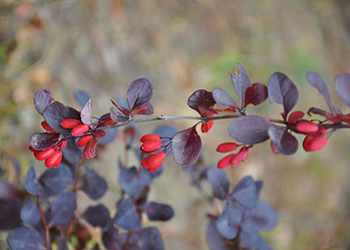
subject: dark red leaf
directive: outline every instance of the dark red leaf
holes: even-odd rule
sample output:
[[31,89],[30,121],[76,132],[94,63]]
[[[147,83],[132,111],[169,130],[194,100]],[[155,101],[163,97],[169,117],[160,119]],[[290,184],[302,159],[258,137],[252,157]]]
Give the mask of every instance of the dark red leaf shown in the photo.
[[95,152],[96,152],[97,139],[96,138],[92,138],[86,145],[83,151],[83,155],[86,160],[87,158],[87,160],[92,158],[96,156]]
[[114,122],[118,123],[123,122],[127,122],[129,119],[129,117],[117,111],[112,107],[111,106],[110,113],[110,117]]
[[307,114],[311,116],[311,113],[323,116],[326,116],[327,112],[323,110],[316,108],[313,107],[309,109],[307,113]]
[[137,107],[149,102],[151,100],[153,93],[153,85],[149,79],[145,78],[141,78],[137,79],[131,83],[127,92],[128,97],[127,99],[129,107],[129,111],[131,111]]
[[338,94],[344,102],[345,103],[350,107],[350,75],[348,74],[340,74],[342,75],[337,75],[335,78],[335,87],[338,93]]
[[172,148],[173,152],[173,156],[176,163],[182,166],[188,166],[195,162],[197,159],[201,150],[201,139],[196,130],[196,125],[190,128],[179,132],[174,135],[171,141]]
[[284,113],[282,115],[285,121],[289,112],[290,112],[297,102],[298,98],[298,92],[297,88],[293,82],[284,74],[279,72],[275,72],[271,77],[269,81],[268,88],[268,93],[269,99],[271,103],[275,102],[279,104],[283,104],[284,109]]
[[247,88],[245,95],[245,100],[244,107],[245,107],[250,104],[252,104],[255,106],[260,104],[266,100],[267,98],[267,88],[264,84],[258,83],[254,83],[253,85]]
[[131,113],[131,116],[140,115],[152,115],[154,112],[153,107],[150,103],[146,103],[133,109]]
[[215,88],[212,92],[214,100],[215,100],[217,104],[221,106],[223,109],[227,108],[231,110],[235,110],[237,107],[238,109],[237,105],[231,97],[223,90],[219,88]]
[[320,75],[314,72],[308,72],[307,74],[307,78],[310,84],[318,90],[325,99],[329,107],[331,112],[333,112],[333,110],[329,92],[325,82],[324,81]]
[[91,100],[92,99],[89,99],[83,107],[81,111],[81,121],[85,124],[90,126],[93,123],[92,118]]
[[203,111],[202,111],[198,108],[204,108],[204,110],[209,110],[209,108],[213,106],[216,103],[213,97],[213,96],[212,92],[209,92],[203,89],[201,89],[196,91],[188,98],[187,104],[189,107],[195,110],[196,110],[201,116]]
[[66,106],[59,102],[55,101],[55,102],[51,103],[43,112],[42,114],[45,120],[51,128],[59,133],[66,134],[64,133],[68,133],[72,130],[61,127],[61,122],[66,119],[76,119],[80,120],[80,113],[76,110],[70,107]]
[[229,133],[231,137],[238,141],[242,143],[251,145],[265,141],[269,138],[267,130],[272,124],[265,118],[261,116],[251,115],[247,116],[242,116],[233,120],[230,124],[228,128]]
[[40,89],[35,95],[34,100],[34,104],[37,111],[41,114],[42,114],[46,107],[50,105],[50,104],[54,102],[54,98],[51,95],[51,91],[48,89]]
[[295,111],[291,113],[288,118],[288,123],[294,123],[296,122],[304,116],[304,112],[300,111]]
[[31,135],[30,140],[29,142],[31,147],[35,150],[41,151],[49,148],[53,146],[58,142],[60,135],[61,134],[55,133],[36,133]]
[[268,133],[273,144],[273,145],[281,154],[286,155],[291,155],[295,153],[297,151],[298,147],[298,142],[296,138],[287,131],[289,130],[285,127],[276,126],[274,125],[275,126],[270,126],[268,129]]
[[242,109],[244,102],[245,104],[245,93],[247,89],[247,88],[251,86],[251,83],[242,66],[238,62],[238,65],[240,69],[240,74],[238,75],[239,74],[235,71],[234,75],[231,71],[231,78],[236,91],[239,97],[240,102],[240,106]]

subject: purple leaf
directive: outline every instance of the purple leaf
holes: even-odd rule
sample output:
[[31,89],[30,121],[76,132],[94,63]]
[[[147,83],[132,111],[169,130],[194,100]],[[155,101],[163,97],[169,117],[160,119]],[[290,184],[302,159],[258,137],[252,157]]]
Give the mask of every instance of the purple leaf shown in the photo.
[[49,223],[47,224],[52,225],[59,225],[68,223],[74,215],[74,212],[77,207],[76,196],[73,192],[69,191],[68,192],[60,193],[55,199],[52,204],[51,209],[51,219]]
[[112,129],[106,130],[105,129],[105,133],[106,133],[104,138],[99,140],[99,145],[106,145],[110,143],[115,139],[118,132],[117,128]]
[[187,104],[189,107],[195,110],[201,115],[202,115],[202,113],[199,108],[200,107],[204,108],[205,110],[209,110],[209,108],[213,106],[216,103],[213,97],[213,96],[212,92],[209,92],[203,89],[202,89],[195,91],[188,99]]
[[243,220],[244,218],[244,214],[246,209],[236,201],[231,199],[229,199],[228,202],[228,208],[227,206],[228,214],[228,222],[229,226],[235,227],[239,225]]
[[223,238],[219,233],[216,226],[216,219],[212,219],[214,220],[211,220],[207,230],[206,237],[207,243],[210,249],[213,250],[232,250],[233,248],[232,244],[228,243],[227,239]]
[[135,80],[131,83],[127,92],[128,98],[127,98],[129,109],[130,112],[136,108],[144,104],[149,102],[151,100],[153,93],[153,85],[149,79],[145,78],[140,78]]
[[296,138],[291,134],[289,133],[287,128],[285,127],[276,126],[274,125],[275,126],[270,126],[268,129],[268,133],[271,140],[273,144],[280,153],[284,155],[291,155],[295,153],[297,151],[298,147],[298,142]]
[[242,66],[238,62],[238,65],[240,69],[240,75],[235,71],[234,75],[231,71],[231,78],[236,91],[239,97],[240,103],[240,107],[242,108],[245,101],[245,93],[247,89],[247,88],[251,86],[251,83]]
[[239,142],[252,145],[258,143],[264,142],[269,138],[267,130],[272,124],[265,118],[261,116],[251,115],[247,116],[242,116],[233,120],[229,125],[228,129],[230,136]]
[[132,116],[139,115],[152,115],[154,112],[153,106],[149,103],[146,103],[133,109],[130,115]]
[[332,111],[332,105],[329,92],[325,82],[324,81],[320,75],[314,72],[307,72],[307,78],[310,84],[318,90],[325,99],[331,111]]
[[32,199],[28,199],[24,204],[21,210],[21,215],[20,213],[21,220],[25,223],[32,225],[34,225],[39,222],[40,218],[41,218],[40,213],[40,212],[37,207],[37,206],[33,201]]
[[156,203],[157,202],[150,202],[146,204],[143,209],[147,214],[148,217],[150,221],[166,221],[172,218],[174,214],[174,210],[169,205]]
[[76,91],[75,90],[74,95],[75,98],[82,107],[89,101],[90,97],[88,94],[82,91]]
[[120,175],[119,179],[121,187],[122,188],[124,192],[137,199],[139,197],[146,187],[150,185],[152,181],[152,176],[147,172],[143,171],[139,171],[134,167],[127,169],[122,166],[120,166]]
[[27,192],[33,195],[40,195],[41,193],[42,188],[40,183],[38,181],[36,177],[35,171],[33,167],[31,167],[28,171],[26,176],[24,186]]
[[164,248],[162,240],[159,232],[157,228],[153,227],[150,227],[143,229],[138,232],[137,233],[142,243],[142,250],[163,250]]
[[7,242],[9,246],[12,250],[41,250],[46,248],[42,245],[39,232],[33,228],[29,227],[21,226],[23,227],[16,228],[12,234],[8,235],[7,240]]
[[254,83],[252,86],[248,87],[245,94],[245,98],[244,107],[245,107],[250,104],[252,104],[255,106],[259,105],[267,99],[267,88],[264,84],[258,83]]
[[237,234],[237,231],[235,226],[230,226],[228,223],[228,219],[229,213],[227,209],[225,209],[220,216],[216,222],[216,227],[221,236],[227,239],[232,239],[236,238]]
[[246,220],[241,224],[242,232],[241,231],[239,242],[240,240],[240,245],[239,243],[240,248],[249,249],[258,249],[267,250],[269,249],[265,242],[264,238],[259,235],[259,231],[257,226],[254,222],[250,220]]
[[21,209],[23,204],[23,201],[19,199],[1,200],[0,198],[0,230],[12,230],[19,226],[22,222],[20,216]]
[[214,100],[215,100],[217,104],[221,106],[223,109],[228,108],[232,110],[234,110],[238,107],[234,100],[223,90],[219,88],[215,88],[212,92]]
[[100,175],[99,176],[95,170],[91,170],[87,168],[85,168],[85,177],[87,177],[83,180],[83,184],[82,189],[91,199],[98,199],[102,197],[107,190],[107,183]]
[[120,237],[116,228],[112,225],[111,225],[108,230],[103,233],[102,238],[103,243],[107,250],[121,250],[123,249],[120,244]]
[[241,204],[245,207],[249,209],[251,209],[255,208],[258,201],[258,197],[257,195],[255,182],[251,176],[247,176],[242,179],[239,182],[231,195],[231,197],[238,201]]
[[197,134],[196,129],[196,125],[190,128],[179,132],[174,135],[171,141],[172,148],[173,152],[173,156],[176,163],[182,166],[188,166],[195,162],[197,159],[201,150],[201,140],[199,135]]
[[118,210],[113,220],[113,222],[122,228],[126,230],[129,230],[134,229],[140,227],[141,219],[141,213],[134,205],[131,198],[130,198],[126,200],[122,200],[118,205]]
[[54,99],[51,95],[51,91],[48,89],[40,89],[35,95],[34,100],[34,104],[37,111],[42,115],[42,114],[46,107],[50,105],[53,101],[54,103]]
[[36,133],[31,135],[29,143],[31,147],[35,150],[41,151],[46,149],[50,147],[55,145],[58,141],[60,136],[60,134],[56,133]]
[[17,190],[14,184],[11,183],[7,181],[0,181],[0,200],[8,200],[16,198],[18,195]]
[[39,183],[43,188],[41,198],[50,196],[62,191],[65,190],[72,181],[72,175],[70,170],[65,164],[61,164],[56,168],[52,168],[48,169],[43,173],[39,179]]
[[282,115],[285,121],[289,112],[290,112],[297,102],[298,98],[298,90],[294,83],[284,74],[279,72],[275,72],[271,77],[269,81],[268,88],[268,93],[269,99],[271,103],[275,102],[279,104],[283,104],[284,109],[284,113]]
[[123,122],[127,122],[129,119],[129,117],[117,111],[112,107],[111,106],[110,112],[110,116],[113,121],[117,123]]
[[344,102],[346,104],[350,107],[350,75],[348,74],[341,74],[336,76],[334,81],[336,90],[337,90],[338,94]]
[[213,190],[214,196],[222,200],[226,199],[229,189],[229,183],[224,171],[220,169],[216,168],[210,168],[207,172],[207,177],[211,185]]
[[93,121],[92,120],[92,111],[91,104],[91,100],[90,98],[83,107],[81,111],[81,119],[82,123],[89,125],[89,126],[92,125]]
[[70,107],[66,106],[59,102],[56,101],[51,104],[44,110],[42,114],[45,120],[52,129],[59,133],[66,134],[64,133],[68,133],[72,130],[70,129],[66,129],[61,126],[61,122],[66,119],[75,119],[80,120],[80,113],[76,110]]
[[110,225],[112,222],[109,211],[104,205],[100,204],[93,207],[88,207],[88,209],[82,214],[82,218],[86,219],[93,227],[101,227],[103,231],[107,229]]
[[256,209],[252,219],[259,228],[259,229],[268,230],[272,230],[278,223],[278,214],[274,207],[273,207],[269,204],[268,203],[263,201],[259,201]]

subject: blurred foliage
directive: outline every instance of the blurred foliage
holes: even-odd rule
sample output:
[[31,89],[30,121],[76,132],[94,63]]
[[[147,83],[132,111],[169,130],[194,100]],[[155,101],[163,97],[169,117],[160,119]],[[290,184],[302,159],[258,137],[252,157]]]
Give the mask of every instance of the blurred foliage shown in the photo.
[[[115,99],[126,90],[128,83],[139,77],[149,77],[155,86],[155,95],[152,101],[156,114],[183,115],[195,115],[186,105],[187,97],[198,88],[212,89],[217,86],[233,93],[229,72],[238,70],[237,61],[243,65],[252,82],[266,83],[273,72],[280,71],[288,75],[299,88],[300,98],[297,108],[304,111],[311,106],[326,108],[317,91],[307,84],[305,73],[309,71],[319,72],[329,87],[335,105],[340,105],[346,113],[346,107],[337,100],[332,84],[335,74],[350,72],[350,9],[348,0],[242,0],[226,1],[222,0],[178,1],[151,0],[147,1],[95,0],[0,0],[0,164],[6,169],[11,168],[8,163],[10,158],[19,157],[24,173],[30,165],[40,165],[27,150],[29,135],[40,130],[41,117],[34,110],[32,98],[39,88],[50,88],[55,98],[69,105],[80,107],[73,99],[73,90],[82,89],[92,95],[95,114],[101,114],[110,108],[109,99]],[[276,231],[266,236],[277,249],[343,249],[350,238],[350,218],[349,214],[350,194],[348,157],[349,131],[340,131],[338,135],[332,136],[329,145],[319,153],[307,154],[300,149],[294,157],[273,156],[267,144],[253,148],[249,161],[234,169],[229,169],[229,175],[233,182],[246,174],[253,175],[255,179],[263,179],[265,183],[263,195],[276,206],[281,215],[280,224]],[[187,177],[168,161],[169,166],[156,189],[163,190],[173,185],[167,196],[160,191],[154,193],[170,204],[178,204],[175,218],[161,230],[166,240],[167,249],[204,249],[205,245],[203,229],[207,222],[202,218],[210,209],[200,201],[200,196],[187,185]],[[220,157],[213,153],[217,144],[227,139],[226,122],[217,121],[211,133],[203,137],[208,164],[215,164]],[[88,164],[110,166],[106,168],[98,167],[112,183],[117,173],[111,159],[102,155],[101,159]],[[265,103],[262,108],[249,110],[264,115],[279,117],[280,108]],[[141,131],[150,132],[153,125],[141,126]],[[175,124],[180,128],[187,126],[190,122]],[[111,145],[109,150],[114,153],[118,145]]]

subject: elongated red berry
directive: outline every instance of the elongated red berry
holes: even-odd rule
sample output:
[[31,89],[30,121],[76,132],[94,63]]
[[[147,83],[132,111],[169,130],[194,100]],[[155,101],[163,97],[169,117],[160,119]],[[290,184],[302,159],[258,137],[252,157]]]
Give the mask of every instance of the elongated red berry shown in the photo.
[[232,142],[226,142],[228,143],[223,143],[218,146],[217,148],[217,152],[221,153],[225,153],[236,150],[237,148],[237,144]]
[[220,160],[219,159],[218,165],[217,163],[218,168],[223,169],[228,167],[232,165],[231,162],[232,158],[236,155],[234,154],[230,154],[224,157]]
[[246,160],[249,154],[249,149],[246,147],[242,147],[240,151],[231,159],[231,164],[234,166],[236,166],[243,161]]
[[43,121],[41,124],[42,127],[46,130],[52,133],[58,133],[50,127],[47,123],[46,121]]
[[202,133],[206,133],[212,128],[214,121],[215,120],[211,120],[205,123],[202,123],[201,128]]
[[41,161],[46,159],[50,157],[54,154],[55,150],[51,147],[42,151],[36,151],[35,150],[34,155],[37,159],[37,160]]
[[55,151],[53,155],[47,159],[45,161],[45,165],[49,168],[53,167],[62,156],[62,152],[60,151]]
[[149,168],[158,168],[162,163],[166,156],[166,154],[162,151],[160,152],[159,152],[155,154],[151,155],[151,156],[148,161],[148,164]]
[[141,166],[144,168],[148,168],[148,162],[150,158],[152,155],[147,156],[141,163]]
[[78,126],[82,124],[82,122],[80,120],[76,119],[66,119],[61,122],[61,126],[68,129],[77,127]]
[[159,140],[150,140],[152,141],[147,141],[142,144],[140,148],[141,151],[145,153],[149,153],[157,151],[162,145],[162,142]]
[[62,153],[60,150],[59,154],[60,152],[59,156],[53,165],[53,167],[58,167],[60,164],[62,160]]
[[79,125],[73,128],[71,132],[73,136],[78,136],[86,132],[89,128],[89,126],[85,124],[80,124],[82,125]]
[[140,141],[144,143],[144,142],[149,141],[156,140],[160,140],[160,136],[157,134],[145,134],[147,135],[142,136],[140,140]]
[[306,136],[303,142],[303,146],[304,150],[309,151],[317,151],[323,148],[328,142],[328,137],[322,136]]
[[301,132],[302,133],[314,133],[318,131],[319,129],[318,125],[314,123],[306,121],[302,121],[298,123],[297,123],[296,127],[297,131]]
[[78,139],[80,140],[77,141],[77,145],[80,147],[83,147],[91,140],[92,136],[88,134],[86,135],[85,135]]
[[29,146],[29,150],[33,152],[34,152],[38,151],[36,150],[31,146]]

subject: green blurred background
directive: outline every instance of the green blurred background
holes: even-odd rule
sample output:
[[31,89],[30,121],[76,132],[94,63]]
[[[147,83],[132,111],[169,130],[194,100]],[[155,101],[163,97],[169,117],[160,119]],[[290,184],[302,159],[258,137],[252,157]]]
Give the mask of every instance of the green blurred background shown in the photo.
[[[220,0],[174,1],[152,0],[145,1],[93,0],[0,0],[0,164],[7,171],[0,177],[15,182],[10,159],[15,156],[20,162],[24,174],[30,165],[35,167],[37,172],[43,172],[43,163],[35,161],[28,149],[28,139],[31,134],[41,130],[40,123],[42,119],[33,106],[33,96],[40,88],[48,88],[52,91],[54,98],[70,106],[81,109],[73,97],[74,90],[84,90],[92,96],[94,116],[99,116],[109,111],[111,98],[116,100],[118,96],[125,96],[129,83],[140,77],[148,77],[155,86],[152,102],[155,108],[155,115],[197,115],[186,104],[187,98],[196,90],[202,88],[209,90],[219,87],[227,91],[237,100],[230,78],[230,71],[238,70],[237,62],[241,63],[252,82],[268,83],[269,77],[278,70],[288,75],[298,87],[300,95],[296,110],[307,111],[312,105],[327,110],[327,105],[318,92],[309,85],[306,79],[306,71],[317,71],[324,79],[330,90],[333,103],[348,114],[349,108],[339,100],[333,87],[334,75],[342,73],[350,73],[350,4],[348,0]],[[226,169],[233,186],[246,174],[265,181],[262,197],[272,203],[280,213],[280,222],[275,231],[263,234],[276,249],[345,249],[350,241],[350,182],[349,157],[350,139],[348,131],[339,131],[332,136],[328,145],[319,152],[305,153],[301,147],[295,155],[288,157],[272,154],[269,143],[257,145],[253,148],[247,161],[233,169]],[[152,187],[151,199],[171,205],[175,208],[175,216],[170,222],[157,224],[163,236],[166,249],[207,249],[205,241],[205,229],[208,223],[205,213],[218,213],[218,204],[208,204],[191,185],[185,172],[169,158],[164,165],[165,171]],[[120,138],[118,138],[101,153],[98,161],[92,160],[86,164],[96,169],[108,180],[110,190],[101,201],[115,213],[114,203],[120,196],[117,180],[117,158],[124,156]],[[211,131],[202,137],[204,146],[203,156],[207,165],[215,165],[222,155],[215,153],[216,146],[228,138],[227,126],[230,121],[217,121]],[[247,112],[277,118],[282,111],[280,106],[270,105],[267,101],[259,107],[250,107]],[[81,193],[78,198],[80,211],[94,203]],[[150,133],[156,126],[164,123],[140,124],[140,133]],[[193,121],[175,121],[170,123],[180,130],[193,125]],[[5,234],[0,235],[1,247],[6,248]],[[91,229],[97,239],[100,231]],[[137,162],[130,157],[130,164]]]

